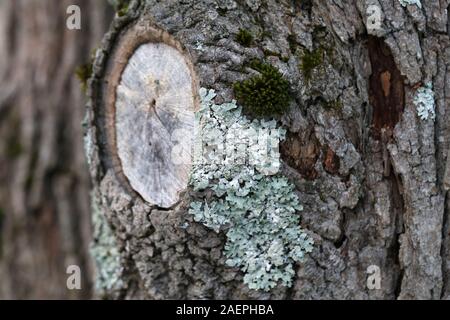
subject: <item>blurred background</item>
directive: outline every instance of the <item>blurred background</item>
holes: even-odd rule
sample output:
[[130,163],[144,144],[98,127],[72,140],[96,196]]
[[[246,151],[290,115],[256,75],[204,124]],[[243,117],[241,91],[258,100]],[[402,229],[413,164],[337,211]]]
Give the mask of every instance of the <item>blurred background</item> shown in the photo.
[[[92,297],[91,287],[93,270],[89,255],[90,231],[90,220],[89,177],[84,156],[82,122],[85,111],[85,97],[83,83],[77,78],[85,78],[89,73],[89,62],[92,53],[99,44],[114,15],[114,8],[105,0],[0,0],[0,211],[0,299],[75,299]],[[82,273],[82,290],[66,290],[66,267],[73,264],[80,266]],[[81,9],[82,30],[70,30],[66,29],[67,9],[68,5],[78,5]]]

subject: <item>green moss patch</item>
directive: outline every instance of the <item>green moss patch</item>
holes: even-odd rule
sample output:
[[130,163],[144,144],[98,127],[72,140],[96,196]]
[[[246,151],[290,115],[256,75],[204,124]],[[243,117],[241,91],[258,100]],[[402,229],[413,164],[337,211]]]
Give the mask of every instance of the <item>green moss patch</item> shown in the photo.
[[306,79],[311,79],[312,71],[324,63],[324,50],[322,47],[316,49],[312,51],[306,51],[301,57],[301,61],[300,68],[302,71]]
[[110,2],[113,6],[119,17],[126,15],[128,11],[129,7],[130,0],[110,0]]
[[254,39],[252,35],[248,30],[242,29],[241,28],[236,36],[236,41],[243,46],[248,47],[252,44]]
[[81,84],[83,92],[84,90],[84,93],[87,89],[87,85],[88,81],[91,76],[93,71],[93,67],[92,63],[86,63],[88,64],[84,64],[76,68],[75,73],[76,76],[79,80]]
[[252,77],[249,79],[234,84],[234,92],[237,99],[244,108],[245,112],[258,117],[274,116],[281,115],[288,109],[290,101],[289,84],[287,80],[283,78],[283,76],[274,66],[257,61],[253,61],[250,66],[261,74]]

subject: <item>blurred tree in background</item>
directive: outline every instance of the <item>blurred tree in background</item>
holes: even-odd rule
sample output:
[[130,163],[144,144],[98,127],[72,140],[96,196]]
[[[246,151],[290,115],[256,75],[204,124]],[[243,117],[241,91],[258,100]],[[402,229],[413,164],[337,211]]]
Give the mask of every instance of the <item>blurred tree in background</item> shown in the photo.
[[[80,67],[90,60],[92,51],[97,47],[112,17],[113,11],[107,1],[77,0],[62,1],[48,0],[6,0],[0,2],[0,213],[0,299],[20,298],[50,299],[55,298],[91,298],[92,269],[88,251],[91,237],[90,222],[89,178],[83,153],[82,122],[85,111],[85,98],[80,83],[74,74],[82,75],[87,72],[86,67]],[[66,290],[66,267],[73,264],[80,266],[82,271],[82,290]],[[82,30],[70,30],[66,29],[67,9],[68,5],[77,5],[81,8]]]

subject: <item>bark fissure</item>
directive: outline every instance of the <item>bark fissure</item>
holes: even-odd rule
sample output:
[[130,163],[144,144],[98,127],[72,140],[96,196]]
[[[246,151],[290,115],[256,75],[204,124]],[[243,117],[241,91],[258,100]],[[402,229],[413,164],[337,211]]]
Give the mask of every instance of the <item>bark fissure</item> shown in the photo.
[[382,130],[391,131],[400,120],[404,107],[404,88],[403,79],[397,67],[389,48],[384,44],[383,39],[377,38],[373,36],[369,36],[368,41],[368,47],[372,68],[372,73],[369,82],[369,95],[371,104],[373,108],[373,134],[378,139],[382,139]]

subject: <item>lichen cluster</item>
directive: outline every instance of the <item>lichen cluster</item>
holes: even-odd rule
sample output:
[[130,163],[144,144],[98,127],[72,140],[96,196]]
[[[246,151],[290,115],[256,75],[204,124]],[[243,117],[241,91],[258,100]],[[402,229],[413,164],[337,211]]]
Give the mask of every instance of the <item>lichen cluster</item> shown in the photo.
[[431,82],[427,84],[427,85],[418,89],[414,98],[413,102],[416,107],[417,113],[419,117],[423,120],[431,119],[434,120],[435,118],[435,100]]
[[287,80],[283,78],[283,76],[274,66],[255,60],[250,63],[250,67],[260,73],[248,79],[234,84],[234,92],[237,99],[247,113],[258,117],[262,117],[282,115],[288,108],[290,103],[289,84]]
[[[209,145],[218,145],[211,140],[216,137],[225,136],[232,126],[238,124],[242,130],[248,129],[252,132],[260,130],[264,132],[269,129],[272,135],[271,144],[284,138],[284,130],[276,127],[276,121],[267,122],[256,120],[251,121],[241,115],[241,109],[235,102],[219,105],[213,104],[214,92],[202,89],[200,94],[202,99],[201,109],[198,114],[199,129],[197,141],[202,141],[205,146],[201,151],[208,161],[195,161],[190,183],[195,191],[211,190],[213,194],[208,200],[198,199],[192,202],[189,212],[194,216],[194,220],[201,223],[217,232],[225,231],[227,238],[224,251],[227,266],[240,268],[245,273],[244,281],[251,289],[268,291],[280,283],[285,286],[290,286],[295,272],[293,266],[294,262],[302,261],[306,253],[311,252],[313,241],[299,226],[300,217],[297,213],[302,207],[292,185],[288,179],[275,172],[279,164],[277,151],[269,157],[273,163],[267,166],[267,156],[257,151],[265,149],[249,145],[250,153],[261,159],[253,165],[247,163],[237,163],[232,155],[219,152],[222,163],[216,162],[218,156],[214,149],[208,149]],[[231,141],[245,140],[244,135],[235,134]],[[238,152],[239,144],[235,145]]]
[[94,259],[96,269],[95,286],[96,292],[100,294],[114,290],[118,290],[123,286],[123,282],[121,278],[122,272],[121,260],[120,255],[114,235],[101,211],[95,203],[92,204],[92,219],[94,240],[90,247],[91,255]]
[[422,5],[420,0],[399,0],[400,4],[404,7],[406,7],[408,5],[416,5],[420,8],[422,8]]

